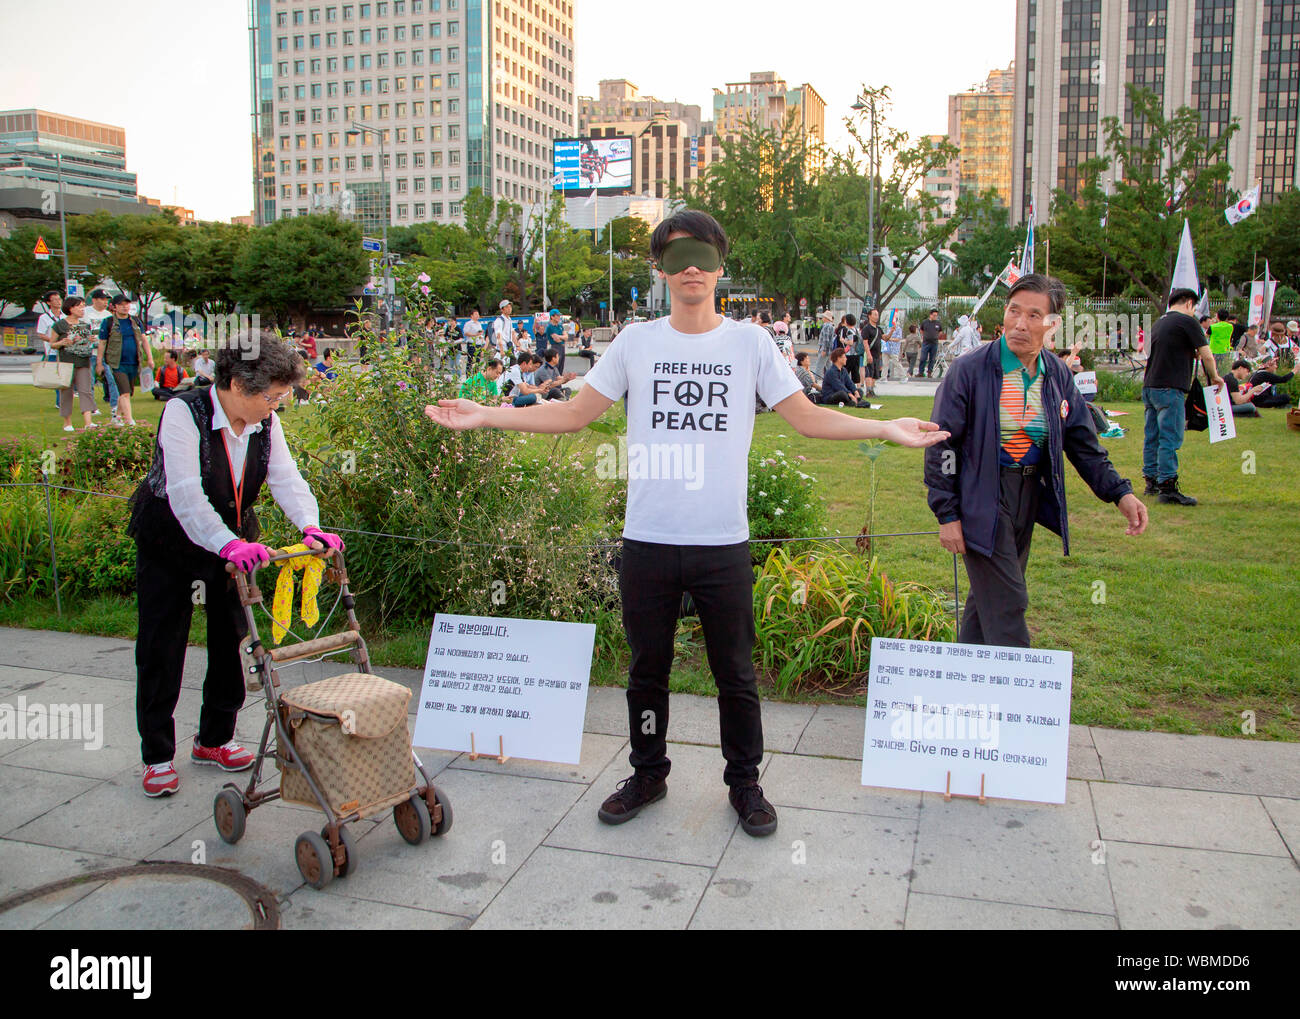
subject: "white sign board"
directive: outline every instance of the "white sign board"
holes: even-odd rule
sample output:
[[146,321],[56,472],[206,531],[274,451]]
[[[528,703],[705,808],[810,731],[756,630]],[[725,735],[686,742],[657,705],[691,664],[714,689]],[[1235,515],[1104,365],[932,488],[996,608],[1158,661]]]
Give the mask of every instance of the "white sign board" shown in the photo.
[[1209,439],[1211,444],[1231,439],[1236,437],[1235,424],[1228,388],[1225,384],[1220,390],[1213,387],[1203,387],[1205,402],[1207,411]]
[[1252,282],[1250,292],[1247,326],[1254,325],[1268,325],[1262,321],[1266,304],[1271,306],[1274,298],[1277,284],[1276,280],[1267,280],[1267,295],[1265,289],[1265,281],[1261,280]]
[[1081,394],[1088,395],[1097,393],[1097,376],[1095,371],[1085,371],[1074,374],[1074,380],[1075,384]]
[[862,785],[978,796],[982,786],[986,797],[1056,803],[1065,803],[1073,654],[1061,651],[873,638],[861,781]]
[[506,756],[575,764],[579,763],[595,628],[594,624],[437,614],[434,621],[421,691],[413,743],[417,746],[466,752],[473,750],[495,756],[500,748]]

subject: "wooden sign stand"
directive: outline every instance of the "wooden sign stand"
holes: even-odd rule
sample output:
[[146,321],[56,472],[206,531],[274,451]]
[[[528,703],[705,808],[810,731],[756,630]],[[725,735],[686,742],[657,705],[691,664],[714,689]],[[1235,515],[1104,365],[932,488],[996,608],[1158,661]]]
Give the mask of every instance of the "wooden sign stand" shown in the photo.
[[955,794],[951,793],[951,771],[947,771],[946,785],[944,797],[945,802],[949,802],[952,798],[958,798],[978,800],[979,804],[986,806],[987,802],[985,794],[985,774],[981,773],[980,791],[978,795],[964,794]]
[[469,755],[469,760],[476,761],[481,757],[488,758],[494,758],[500,764],[506,763],[510,758],[504,754],[503,736],[499,736],[499,750],[498,754],[484,753],[477,752],[475,746],[475,737],[473,731],[471,731],[471,751]]

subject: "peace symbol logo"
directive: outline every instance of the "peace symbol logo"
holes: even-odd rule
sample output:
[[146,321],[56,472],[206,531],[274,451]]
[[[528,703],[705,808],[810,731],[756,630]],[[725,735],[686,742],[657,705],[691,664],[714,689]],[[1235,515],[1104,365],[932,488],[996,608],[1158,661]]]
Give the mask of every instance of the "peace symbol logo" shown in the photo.
[[699,382],[691,380],[685,380],[677,384],[674,390],[674,397],[681,406],[694,406],[699,404],[703,397],[703,387]]

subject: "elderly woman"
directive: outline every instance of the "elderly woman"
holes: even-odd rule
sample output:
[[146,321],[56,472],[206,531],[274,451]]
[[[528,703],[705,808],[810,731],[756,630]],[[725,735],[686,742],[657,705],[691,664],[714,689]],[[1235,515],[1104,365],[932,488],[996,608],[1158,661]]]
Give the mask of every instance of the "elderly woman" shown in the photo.
[[238,643],[246,630],[226,563],[245,569],[270,560],[270,549],[256,542],[260,531],[254,507],[264,483],[311,548],[342,548],[339,537],[320,531],[317,503],[291,458],[275,409],[302,380],[306,369],[300,356],[272,332],[246,333],[216,354],[214,385],[180,394],[166,403],[159,425],[152,467],[133,497],[129,532],[136,540],[139,625],[137,643],[137,722],[142,742],[144,794],[154,797],[176,793],[174,712],[179,694],[193,606],[202,603],[206,608],[208,656],[198,732],[190,753],[191,762],[237,772],[252,767],[254,754],[231,740],[245,691]]

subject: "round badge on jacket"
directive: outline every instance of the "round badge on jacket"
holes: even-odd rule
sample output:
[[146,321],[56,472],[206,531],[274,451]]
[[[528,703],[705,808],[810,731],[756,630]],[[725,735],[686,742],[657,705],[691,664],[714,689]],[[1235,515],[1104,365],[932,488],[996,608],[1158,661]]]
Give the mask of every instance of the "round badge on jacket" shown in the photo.
[[1062,400],[1060,407],[1060,416],[1062,420],[1066,420],[1069,412],[1069,406],[1068,401]]

